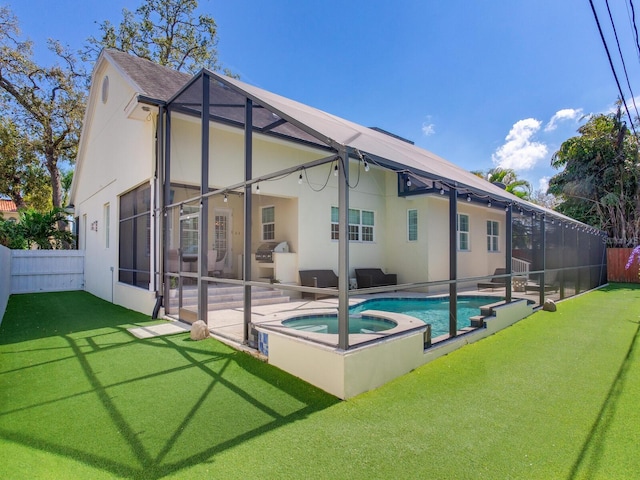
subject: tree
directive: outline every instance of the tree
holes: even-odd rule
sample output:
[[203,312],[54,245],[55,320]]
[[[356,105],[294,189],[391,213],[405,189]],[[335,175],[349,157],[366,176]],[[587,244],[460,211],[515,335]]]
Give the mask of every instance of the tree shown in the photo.
[[586,123],[578,129],[580,135],[566,140],[552,158],[552,166],[563,171],[550,178],[549,191],[562,201],[555,209],[582,222],[604,229],[609,234],[609,243],[613,246],[632,246],[638,243],[640,236],[640,206],[638,168],[638,139],[630,132],[622,118],[619,106],[615,113],[592,115]]
[[64,209],[55,208],[47,212],[43,213],[31,209],[21,210],[19,222],[0,219],[0,243],[12,249],[29,249],[36,245],[39,249],[60,249],[73,242],[73,235],[65,229],[61,230],[56,227],[61,221],[65,226],[68,222]]
[[21,135],[30,138],[32,151],[41,159],[49,174],[52,193],[52,203],[54,207],[61,207],[62,194],[59,167],[60,162],[66,161],[74,164],[84,110],[87,75],[73,54],[57,42],[49,39],[49,48],[55,55],[58,61],[53,66],[45,67],[37,64],[32,58],[32,42],[19,39],[18,21],[7,7],[0,7],[0,88],[5,94],[2,98],[2,110],[17,127]]
[[32,148],[30,140],[20,133],[18,127],[11,119],[0,117],[0,194],[6,195],[13,200],[19,210],[29,206],[39,211],[47,211],[52,208],[50,180],[48,174],[41,164]]
[[113,48],[177,70],[193,73],[204,67],[214,71],[223,70],[218,61],[217,46],[217,27],[214,19],[209,15],[195,15],[198,4],[198,0],[146,0],[134,13],[123,8],[123,20],[117,28],[108,21],[102,22],[99,27],[102,34],[101,38],[90,37],[85,53],[86,57],[94,56],[103,48]]
[[523,179],[519,179],[517,173],[512,169],[507,169],[499,167],[495,167],[485,172],[481,171],[472,171],[473,174],[490,182],[504,187],[506,191],[524,200],[529,200],[531,193],[531,187],[528,181]]

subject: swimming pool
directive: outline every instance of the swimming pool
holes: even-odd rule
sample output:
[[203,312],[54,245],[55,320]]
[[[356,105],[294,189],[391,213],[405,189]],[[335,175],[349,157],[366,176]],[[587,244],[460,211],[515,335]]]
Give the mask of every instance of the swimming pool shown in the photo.
[[[386,298],[370,299],[350,308],[350,314],[357,314],[367,310],[378,310],[406,314],[417,318],[432,325],[432,337],[449,333],[449,297],[431,297],[429,298]],[[470,317],[480,315],[480,307],[503,300],[501,297],[489,296],[458,296],[457,305],[457,321],[458,329],[470,327]]]
[[[427,324],[431,324],[432,331],[431,336],[435,337],[449,333],[449,297],[411,298],[380,298],[366,300],[350,308],[349,333],[369,333],[385,331],[393,328],[398,325],[392,320],[360,314],[365,311],[372,310],[400,313],[414,317]],[[334,334],[338,334],[338,320],[335,314],[320,314],[318,315],[307,315],[295,317],[281,322],[284,326],[308,332]],[[457,304],[458,330],[470,326],[470,317],[480,315],[480,307],[489,304],[502,300],[502,297],[488,296],[459,296]]]

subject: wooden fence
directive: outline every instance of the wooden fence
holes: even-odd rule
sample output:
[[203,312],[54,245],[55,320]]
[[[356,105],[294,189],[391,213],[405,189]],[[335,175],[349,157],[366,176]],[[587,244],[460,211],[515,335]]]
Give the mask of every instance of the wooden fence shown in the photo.
[[11,250],[11,294],[45,292],[77,290],[84,290],[84,251],[72,250]]
[[607,248],[607,280],[610,282],[635,283],[640,283],[638,262],[636,260],[627,271],[625,267],[632,250],[631,248]]

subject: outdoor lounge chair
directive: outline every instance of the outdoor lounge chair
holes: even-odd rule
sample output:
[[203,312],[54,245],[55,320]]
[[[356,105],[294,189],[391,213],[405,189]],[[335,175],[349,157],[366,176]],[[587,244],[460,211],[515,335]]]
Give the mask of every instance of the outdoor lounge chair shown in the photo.
[[[325,288],[338,287],[338,276],[331,270],[300,270],[299,273],[301,286],[320,288]],[[303,297],[307,295],[312,295],[315,300],[319,299],[320,294],[308,294],[303,291]]]
[[380,268],[366,268],[364,269],[355,269],[358,288],[363,288],[393,285],[397,285],[397,274],[385,274]]
[[[478,282],[477,286],[478,290],[482,289],[486,289],[503,288],[506,286],[506,282],[509,281],[509,277],[497,277],[499,278],[494,278],[489,281]],[[506,268],[496,268],[494,274],[495,276],[500,275],[506,275]]]
[[[557,272],[550,272],[545,274],[545,279],[544,292],[556,292],[560,289],[557,283]],[[540,282],[530,281],[525,286],[525,292],[531,291],[540,292],[541,288]]]

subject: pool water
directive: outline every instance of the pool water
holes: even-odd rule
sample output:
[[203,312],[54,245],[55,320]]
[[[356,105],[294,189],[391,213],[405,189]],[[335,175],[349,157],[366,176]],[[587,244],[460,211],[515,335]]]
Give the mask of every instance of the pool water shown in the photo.
[[[384,298],[367,300],[351,308],[349,313],[357,314],[366,310],[377,310],[400,313],[412,316],[432,325],[432,337],[449,334],[449,297],[437,297],[435,298]],[[457,321],[458,329],[470,326],[470,317],[480,315],[480,307],[503,300],[499,297],[487,296],[459,296],[457,303]]]
[[[338,334],[338,320],[336,315],[308,315],[288,320],[282,322],[284,326],[300,330],[316,333]],[[360,316],[350,316],[349,323],[349,333],[372,333],[392,329],[398,325],[390,320],[376,317]]]
[[[365,310],[375,310],[400,313],[415,317],[432,326],[432,338],[449,333],[449,297],[436,297],[434,298],[383,298],[367,300],[350,308],[349,333],[366,333],[384,331],[395,327],[396,323],[390,320],[374,317],[359,315]],[[307,315],[283,321],[284,326],[309,332],[338,334],[338,321],[336,315]],[[489,296],[459,296],[457,304],[457,323],[458,329],[470,327],[470,317],[480,315],[480,307],[503,300],[501,297]]]

